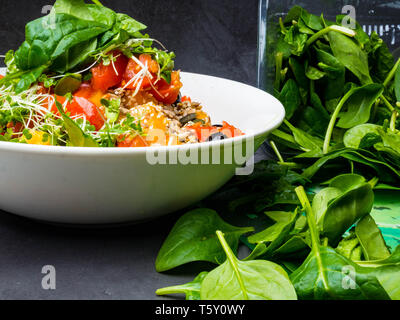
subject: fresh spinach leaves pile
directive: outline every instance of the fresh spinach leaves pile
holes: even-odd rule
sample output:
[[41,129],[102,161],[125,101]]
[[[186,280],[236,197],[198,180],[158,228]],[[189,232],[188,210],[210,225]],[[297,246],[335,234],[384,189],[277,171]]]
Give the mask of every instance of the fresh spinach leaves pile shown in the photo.
[[9,51],[5,60],[8,70],[8,74],[4,79],[0,80],[0,84],[14,85],[16,94],[26,90],[40,78],[45,83],[50,80],[45,76],[41,78],[42,74],[63,74],[76,71],[78,68],[87,66],[102,57],[105,63],[109,57],[107,53],[115,49],[123,51],[128,57],[136,53],[151,53],[161,65],[160,76],[169,82],[172,70],[174,66],[173,60],[175,56],[173,52],[167,52],[152,47],[153,42],[146,33],[144,36],[141,32],[146,26],[125,14],[117,13],[110,9],[105,7],[97,0],[90,4],[86,4],[84,0],[57,0],[50,14],[26,24],[26,39],[16,52]]
[[[298,205],[292,205],[290,200],[279,205],[280,211],[267,211],[262,214],[270,221],[267,227],[236,227],[224,221],[213,209],[199,208],[187,213],[179,219],[163,245],[156,260],[156,271],[164,272],[192,262],[205,261],[219,265],[216,269],[203,271],[192,283],[157,290],[157,295],[176,294],[186,294],[186,298],[191,300],[208,299],[226,300],[233,299],[377,299],[400,299],[398,287],[400,283],[400,247],[389,249],[386,244],[378,227],[370,214],[374,202],[373,181],[367,181],[362,176],[354,174],[344,174],[333,179],[329,184],[314,195],[306,195],[303,185],[294,189],[297,199]],[[241,260],[236,257],[238,246],[241,241],[253,249],[249,256]],[[281,179],[277,177],[270,179],[276,182]],[[232,199],[231,195],[224,200]]]
[[376,176],[381,183],[398,186],[400,182],[400,134],[399,130],[400,72],[400,60],[396,62],[385,43],[374,33],[369,37],[354,20],[355,31],[340,26],[344,16],[338,16],[335,23],[325,20],[323,16],[314,16],[296,5],[288,14],[284,20],[281,19],[274,52],[275,70],[274,93],[284,105],[287,113],[284,125],[273,133],[272,139],[274,143],[275,151],[283,165],[291,166],[302,170],[304,178],[312,179],[318,171],[318,176],[328,179],[339,173],[356,172],[368,177]]
[[[294,7],[280,24],[276,39],[275,64],[275,93],[285,106],[287,114],[285,122],[280,129],[273,132],[271,146],[278,159],[257,163],[253,175],[235,177],[217,193],[200,203],[198,208],[180,218],[163,245],[156,260],[156,271],[164,272],[189,263],[204,261],[219,265],[216,269],[203,271],[191,283],[157,290],[157,295],[184,294],[189,300],[212,299],[226,300],[234,299],[400,299],[400,247],[389,248],[371,214],[374,201],[374,189],[397,189],[400,181],[400,137],[398,116],[400,96],[400,62],[395,62],[387,47],[375,33],[370,38],[355,21],[356,30],[341,27],[342,16],[338,16],[336,24],[311,14],[299,7]],[[237,256],[239,243],[245,243],[252,252],[241,261]],[[313,191],[305,192],[305,187]]]

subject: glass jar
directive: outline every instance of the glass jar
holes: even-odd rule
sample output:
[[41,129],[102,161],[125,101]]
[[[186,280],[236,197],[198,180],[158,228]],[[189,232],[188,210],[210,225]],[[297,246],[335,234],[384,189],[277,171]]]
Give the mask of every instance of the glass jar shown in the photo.
[[[260,0],[259,7],[258,79],[258,87],[273,94],[273,84],[275,73],[275,69],[273,56],[274,48],[274,36],[279,30],[279,18],[284,17],[293,6],[298,5],[304,8],[310,12],[319,16],[322,12],[326,19],[334,21],[336,16],[342,14],[350,14],[346,9],[351,9],[355,11],[355,18],[359,24],[363,27],[364,31],[370,35],[374,31],[384,40],[396,58],[400,58],[400,1],[388,0],[322,0],[318,1],[312,0]],[[394,191],[392,192],[376,192],[375,205],[371,213],[381,230],[388,245],[393,248],[400,244],[400,207],[398,199],[399,193]],[[273,153],[266,142],[262,149],[264,153],[264,157],[273,157]],[[385,208],[385,212],[382,212],[382,208]]]
[[270,92],[271,88],[268,73],[269,61],[268,56],[272,52],[273,40],[270,40],[278,22],[280,17],[284,17],[293,6],[298,5],[304,8],[310,12],[317,15],[323,14],[328,20],[334,20],[337,15],[350,13],[345,9],[355,10],[355,18],[363,27],[364,31],[370,34],[374,31],[385,41],[396,57],[400,57],[400,1],[388,0],[322,0],[318,1],[312,0],[260,0],[259,7],[259,32],[258,75],[258,87]]

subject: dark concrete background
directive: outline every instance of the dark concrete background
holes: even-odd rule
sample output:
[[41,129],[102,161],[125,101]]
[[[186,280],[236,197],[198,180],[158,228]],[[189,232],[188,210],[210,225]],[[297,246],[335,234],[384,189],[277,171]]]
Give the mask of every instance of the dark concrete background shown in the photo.
[[[160,246],[179,215],[179,213],[142,225],[114,229],[96,230],[74,229],[45,225],[4,213],[0,213],[0,299],[155,299],[154,291],[158,288],[182,283],[192,280],[194,275],[201,271],[201,266],[197,265],[175,271],[169,274],[157,274],[154,268],[154,262]],[[187,71],[203,73],[233,79],[256,86],[257,8],[257,0],[104,0],[103,3],[117,11],[127,13],[149,26],[148,32],[177,54],[177,67]],[[23,41],[25,22],[41,16],[41,8],[52,1],[0,0],[0,15],[2,19],[0,26],[0,53],[4,53],[10,48],[15,49]],[[44,265],[54,265],[57,272],[57,289],[53,291],[46,291],[41,288],[42,275],[41,270]]]
[[[153,37],[159,40],[170,50],[177,53],[176,66],[182,70],[224,77],[256,85],[256,57],[258,0],[131,0],[101,0],[102,3],[118,12],[126,13],[148,26],[147,32]],[[0,25],[0,52],[6,52],[9,48],[16,49],[24,39],[24,27],[27,22],[40,17],[43,6],[52,4],[53,0],[0,0],[0,15],[3,19]]]

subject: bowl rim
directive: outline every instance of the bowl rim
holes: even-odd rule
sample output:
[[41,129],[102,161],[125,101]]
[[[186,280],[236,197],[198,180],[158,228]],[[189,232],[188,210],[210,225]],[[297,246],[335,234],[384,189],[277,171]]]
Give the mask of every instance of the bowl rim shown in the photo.
[[[197,73],[187,72],[182,72],[182,74],[190,76],[201,76],[215,79],[237,84],[256,90],[272,99],[277,108],[277,111],[272,121],[261,130],[247,133],[245,135],[224,140],[191,144],[187,144],[175,146],[160,146],[140,147],[130,148],[82,147],[58,146],[39,145],[0,141],[0,151],[23,152],[45,154],[72,155],[122,155],[142,154],[148,152],[153,152],[157,151],[166,152],[171,152],[183,150],[209,148],[223,145],[234,145],[242,143],[246,140],[261,136],[278,128],[285,118],[285,110],[280,101],[268,93],[258,88],[241,82],[219,77]],[[4,72],[5,68],[0,68],[0,73]]]

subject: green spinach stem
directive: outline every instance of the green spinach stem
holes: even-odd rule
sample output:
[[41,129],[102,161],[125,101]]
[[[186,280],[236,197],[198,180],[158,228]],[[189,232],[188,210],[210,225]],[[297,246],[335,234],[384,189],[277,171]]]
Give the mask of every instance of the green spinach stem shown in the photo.
[[160,296],[173,294],[182,293],[186,293],[187,289],[186,289],[181,286],[174,286],[170,287],[159,289],[156,291],[156,295]]
[[390,130],[394,133],[396,132],[396,123],[398,115],[398,112],[397,111],[393,111],[390,122],[390,127],[389,125]]
[[100,6],[103,6],[99,0],[92,0],[93,3]]
[[399,58],[396,63],[395,65],[390,72],[385,80],[383,84],[385,86],[383,87],[387,87],[389,83],[393,78],[400,64],[400,58]]
[[273,142],[271,139],[270,144],[275,153],[278,158],[278,160],[282,163],[284,163],[285,162],[276,145],[274,142],[274,140]]
[[315,217],[311,205],[309,201],[306,193],[303,186],[300,186],[295,189],[296,194],[302,206],[304,211],[306,212],[307,220],[310,231],[312,243],[312,249],[317,251],[320,245],[320,239],[319,232],[317,228]]
[[282,18],[279,18],[279,23],[281,30],[282,34],[286,34],[286,29],[284,25],[283,20]]
[[386,98],[383,94],[382,94],[380,98],[381,98],[387,108],[392,112],[396,109],[391,105],[391,104]]
[[277,52],[275,56],[276,68],[276,74],[274,86],[275,89],[278,93],[280,90],[281,81],[282,75],[281,73],[282,69],[283,57],[283,53],[281,52]]
[[344,27],[334,25],[325,28],[321,30],[309,38],[305,46],[305,50],[313,43],[318,39],[331,31],[339,32],[345,35],[352,37],[354,37],[356,33],[352,30]]
[[376,177],[373,178],[369,181],[368,182],[371,186],[372,188],[376,188],[375,187],[379,181],[380,180]]
[[331,117],[327,130],[325,137],[323,148],[323,153],[326,154],[329,152],[330,143],[334,127],[338,116],[342,108],[345,103],[353,93],[351,89],[350,91],[345,94],[345,95],[340,101]]
[[216,233],[219,240],[226,254],[228,260],[230,264],[233,269],[235,274],[243,293],[244,299],[245,300],[249,300],[249,298],[242,278],[238,269],[237,263],[237,259],[226,241],[224,237],[224,235],[221,231],[217,231]]

